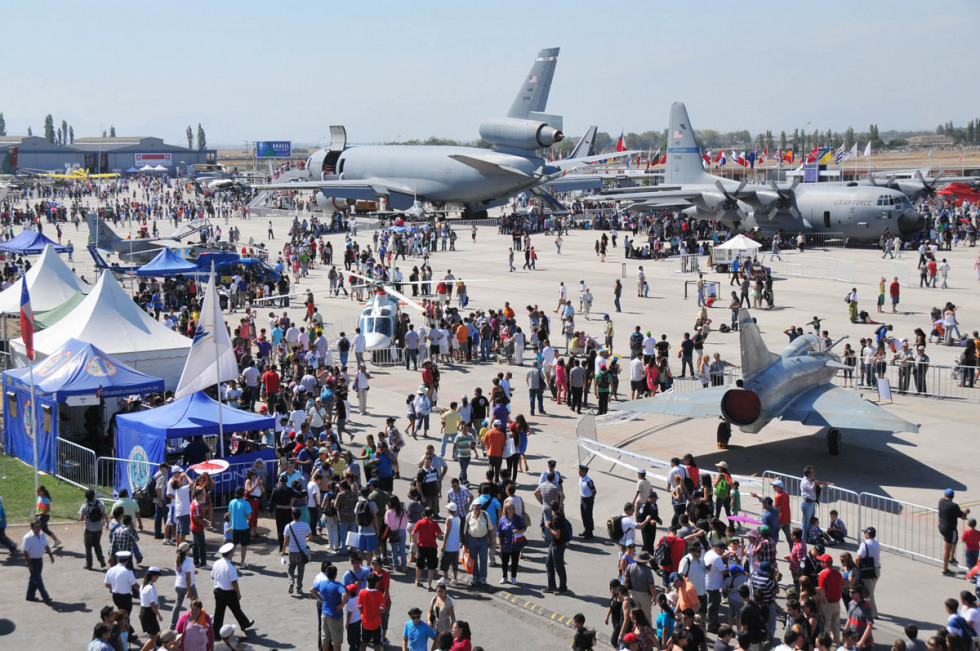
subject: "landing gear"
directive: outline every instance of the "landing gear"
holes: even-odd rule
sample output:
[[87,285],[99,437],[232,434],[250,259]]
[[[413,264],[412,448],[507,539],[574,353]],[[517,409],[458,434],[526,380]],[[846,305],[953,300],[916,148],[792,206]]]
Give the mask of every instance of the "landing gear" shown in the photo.
[[724,421],[719,423],[717,431],[717,449],[727,449],[731,434],[731,427],[729,423]]
[[832,455],[838,455],[840,451],[841,437],[840,429],[832,428],[827,431],[827,442],[829,453]]

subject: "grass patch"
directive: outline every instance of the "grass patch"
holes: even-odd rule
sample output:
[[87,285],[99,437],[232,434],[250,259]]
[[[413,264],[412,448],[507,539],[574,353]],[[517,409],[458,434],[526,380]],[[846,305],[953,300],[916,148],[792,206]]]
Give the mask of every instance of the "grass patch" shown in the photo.
[[[2,496],[7,517],[9,524],[29,522],[34,511],[35,499],[33,476],[33,468],[17,459],[6,455],[0,455],[0,496]],[[58,480],[53,476],[40,472],[39,479],[40,483],[46,486],[51,495],[52,505],[51,520],[77,520],[78,510],[84,501],[84,492],[69,484]]]

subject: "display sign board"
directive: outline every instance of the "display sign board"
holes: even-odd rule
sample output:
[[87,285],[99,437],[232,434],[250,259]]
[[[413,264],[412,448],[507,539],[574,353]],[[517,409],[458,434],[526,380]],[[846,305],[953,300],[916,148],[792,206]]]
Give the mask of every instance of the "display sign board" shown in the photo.
[[160,165],[167,167],[173,166],[172,153],[134,153],[134,165],[138,168],[147,165],[153,166]]
[[256,141],[256,158],[287,158],[291,157],[291,141]]

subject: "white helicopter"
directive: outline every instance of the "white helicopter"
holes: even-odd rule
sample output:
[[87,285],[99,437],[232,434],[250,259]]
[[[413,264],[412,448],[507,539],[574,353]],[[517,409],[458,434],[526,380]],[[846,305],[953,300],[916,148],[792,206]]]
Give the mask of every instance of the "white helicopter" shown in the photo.
[[[425,314],[425,309],[422,305],[395,289],[390,282],[352,272],[347,273],[366,282],[361,286],[368,286],[371,290],[371,294],[367,300],[358,322],[362,334],[365,338],[365,349],[371,351],[389,348],[394,341],[403,303]],[[453,282],[461,279],[450,278],[440,280],[432,279],[424,281],[402,281],[402,285],[412,285],[435,284],[446,281]],[[468,279],[464,282],[489,282],[491,279]]]

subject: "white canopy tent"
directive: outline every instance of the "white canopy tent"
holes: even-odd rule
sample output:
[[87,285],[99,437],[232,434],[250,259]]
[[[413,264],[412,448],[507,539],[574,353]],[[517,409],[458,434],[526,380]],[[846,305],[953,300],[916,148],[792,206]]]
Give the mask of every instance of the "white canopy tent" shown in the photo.
[[738,257],[746,258],[750,258],[754,257],[762,245],[742,234],[738,234],[725,242],[713,248],[712,257],[712,264],[717,266],[722,265],[726,266],[732,262]]
[[[67,315],[52,326],[35,334],[34,341],[37,358],[44,358],[59,348],[71,337],[94,345],[120,361],[144,373],[164,379],[167,389],[176,388],[192,341],[167,328],[144,311],[124,292],[111,272],[104,272],[90,294]],[[14,366],[19,368],[27,364],[23,339],[11,341]]]
[[[87,293],[90,288],[79,281],[50,244],[45,249],[38,260],[25,275],[33,311],[39,313],[54,309],[64,304],[79,292]],[[0,293],[0,314],[19,315],[22,287],[22,283],[18,281]]]

